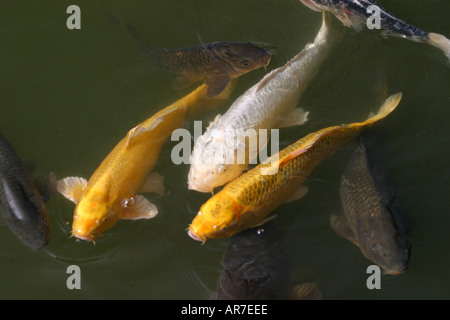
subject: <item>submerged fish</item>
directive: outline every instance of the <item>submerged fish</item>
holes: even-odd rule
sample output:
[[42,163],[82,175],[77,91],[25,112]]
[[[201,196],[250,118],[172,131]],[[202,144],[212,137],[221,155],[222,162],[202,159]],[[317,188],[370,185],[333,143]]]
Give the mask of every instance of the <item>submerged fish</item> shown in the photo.
[[[222,238],[231,236],[245,229],[260,225],[274,217],[267,217],[272,211],[284,202],[300,196],[296,194],[296,190],[302,190],[301,185],[309,174],[321,161],[346,142],[357,135],[366,127],[384,118],[395,109],[401,99],[401,94],[399,93],[388,98],[375,116],[371,117],[363,122],[326,128],[310,134],[286,148],[279,153],[279,161],[274,164],[267,162],[261,164],[226,185],[223,189],[213,196],[202,206],[190,225],[188,233],[193,239],[204,242],[209,238]],[[264,170],[266,174],[261,174]]]
[[273,223],[268,223],[262,227],[249,229],[233,236],[222,261],[223,269],[217,282],[216,288],[210,297],[211,300],[257,300],[294,299],[320,299],[321,295],[316,285],[311,283],[299,285],[290,289],[290,270],[285,240],[278,233],[276,227]]
[[175,81],[174,86],[179,87],[185,87],[192,84],[206,79],[206,82],[208,86],[207,97],[212,97],[218,94],[224,90],[230,80],[251,71],[268,65],[272,55],[266,50],[249,42],[230,41],[220,42],[213,42],[184,48],[174,49],[152,49],[142,40],[133,26],[120,20],[117,16],[111,15],[112,19],[126,28],[138,43],[141,48],[149,57],[155,65],[167,71],[181,75]]
[[44,247],[49,242],[51,226],[45,203],[53,194],[56,188],[56,178],[52,172],[48,177],[48,183],[44,179],[32,181],[27,170],[22,163],[14,149],[4,136],[0,132],[0,222],[6,223],[13,233],[26,245],[30,247],[34,250],[38,250]]
[[[204,192],[211,192],[214,188],[222,185],[238,177],[247,167],[249,163],[265,145],[259,140],[256,148],[249,148],[249,141],[245,141],[244,134],[249,131],[255,132],[258,139],[268,140],[268,135],[264,137],[260,133],[260,129],[264,129],[268,133],[275,128],[286,127],[303,124],[307,119],[308,112],[296,107],[302,94],[317,72],[321,64],[326,58],[339,37],[340,31],[332,24],[338,22],[328,13],[323,13],[323,23],[313,43],[308,45],[298,54],[283,66],[266,75],[261,81],[248,90],[233,103],[225,114],[217,116],[213,123],[208,127],[206,132],[196,140],[190,160],[191,165],[188,177],[188,187],[193,190]],[[237,155],[244,150],[245,158],[239,159]],[[231,139],[226,137],[230,135]]]
[[222,261],[223,269],[217,282],[216,289],[209,299],[218,300],[224,300],[235,299],[239,300],[250,299],[283,299],[288,292],[290,279],[290,271],[288,264],[287,253],[278,233],[275,225],[269,223],[262,228],[254,228],[246,230],[233,236]]
[[388,274],[397,274],[406,270],[409,259],[409,250],[410,244],[399,216],[396,194],[387,180],[386,175],[378,158],[371,145],[361,140],[352,154],[347,167],[344,172],[341,180],[340,189],[341,198],[344,210],[344,216],[331,216],[331,225],[336,232],[359,246],[365,256],[377,264]]
[[212,105],[223,102],[231,92],[227,89],[220,95],[213,98],[205,98],[207,88],[204,84],[191,93],[158,112],[150,118],[130,130],[124,139],[122,139],[104,160],[88,181],[82,178],[70,177],[58,181],[57,190],[67,198],[77,204],[74,213],[72,229],[72,235],[81,239],[92,241],[105,230],[111,227],[120,219],[149,219],[154,217],[158,211],[155,205],[148,201],[144,196],[137,194],[139,192],[155,192],[161,195],[164,191],[162,177],[156,174],[150,174],[158,159],[160,151],[164,143],[174,130],[183,126],[186,113],[203,105]]
[[347,27],[352,27],[358,31],[362,30],[363,26],[367,24],[368,19],[372,17],[373,13],[371,5],[379,8],[380,16],[380,27],[386,30],[385,35],[392,35],[402,37],[414,41],[428,44],[436,47],[443,51],[450,61],[450,40],[441,34],[426,32],[398,18],[372,0],[299,0],[308,7],[316,11],[321,11],[323,10],[331,12]]

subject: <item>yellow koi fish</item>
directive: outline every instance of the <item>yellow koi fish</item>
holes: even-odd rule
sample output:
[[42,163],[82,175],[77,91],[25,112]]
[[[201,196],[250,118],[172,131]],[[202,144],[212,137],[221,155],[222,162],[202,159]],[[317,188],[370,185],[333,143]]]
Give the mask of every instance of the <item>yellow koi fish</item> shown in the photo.
[[359,134],[365,127],[369,126],[382,119],[392,112],[401,100],[401,93],[397,93],[387,99],[376,115],[363,122],[326,128],[310,134],[286,148],[279,153],[279,161],[274,163],[269,160],[264,162],[226,185],[223,189],[208,200],[202,207],[190,225],[188,232],[189,236],[196,240],[205,242],[207,238],[222,238],[231,236],[245,229],[260,225],[272,218],[267,215],[283,203],[299,197],[298,189],[304,192],[300,187],[312,170],[325,158],[342,145]]
[[157,208],[144,197],[136,193],[140,191],[155,192],[160,194],[164,192],[162,177],[154,174],[149,175],[158,160],[160,151],[164,143],[174,130],[183,126],[186,114],[201,107],[216,105],[228,97],[231,92],[231,84],[220,95],[213,98],[206,98],[207,85],[203,84],[191,93],[158,112],[150,118],[130,130],[124,139],[122,139],[104,160],[88,181],[82,178],[74,177],[68,177],[57,182],[57,189],[63,196],[77,204],[74,213],[72,229],[72,235],[81,239],[92,241],[105,230],[111,227],[120,219],[149,219],[154,217],[158,212]]

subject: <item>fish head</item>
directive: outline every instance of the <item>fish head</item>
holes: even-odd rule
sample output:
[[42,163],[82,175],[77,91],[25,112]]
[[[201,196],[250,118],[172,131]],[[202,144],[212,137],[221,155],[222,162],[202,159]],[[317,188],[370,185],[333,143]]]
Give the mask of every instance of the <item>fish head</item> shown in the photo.
[[203,192],[212,192],[217,187],[221,186],[238,177],[247,166],[246,164],[240,164],[235,158],[232,145],[230,149],[226,144],[226,139],[222,136],[209,136],[203,135],[198,138],[194,147],[190,160],[191,165],[188,175],[188,189]]
[[106,194],[99,192],[91,192],[82,198],[75,208],[72,227],[72,235],[79,239],[90,241],[92,241],[104,231],[112,227],[117,221],[119,216],[117,207],[110,204],[115,202],[113,201],[109,201]]
[[225,42],[221,43],[216,43],[215,48],[214,48],[217,55],[224,60],[230,65],[235,77],[261,67],[266,67],[270,63],[271,55],[267,50],[248,42]]
[[241,230],[239,221],[241,215],[247,211],[247,209],[237,201],[234,200],[221,191],[204,203],[190,225],[188,231],[188,235],[195,240],[200,241],[204,243],[208,238],[216,239],[229,237],[235,234]]
[[219,164],[209,163],[211,164],[197,165],[191,165],[191,167],[188,176],[188,187],[190,190],[194,190],[207,193],[212,192],[215,188],[223,185],[232,180],[236,178],[241,174],[244,169],[242,165],[232,164]]
[[362,220],[357,223],[355,232],[359,246],[366,257],[373,261],[383,269],[385,274],[395,275],[404,272],[408,266],[410,245],[407,237],[396,225],[391,216],[386,215],[381,217],[372,216]]

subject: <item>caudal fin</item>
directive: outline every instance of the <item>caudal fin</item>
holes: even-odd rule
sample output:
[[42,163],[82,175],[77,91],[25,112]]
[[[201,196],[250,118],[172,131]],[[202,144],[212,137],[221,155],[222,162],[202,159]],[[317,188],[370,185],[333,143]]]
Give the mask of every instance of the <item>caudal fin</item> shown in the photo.
[[402,97],[402,93],[400,92],[395,94],[394,94],[387,98],[383,105],[380,108],[377,114],[370,116],[369,117],[365,122],[365,124],[369,124],[374,123],[384,118],[388,115],[396,108],[400,101]]
[[120,25],[125,28],[134,39],[137,43],[143,52],[152,55],[155,51],[147,45],[142,39],[139,35],[135,27],[130,24],[125,22],[116,14],[112,12],[111,11],[108,15],[109,19],[114,23]]
[[429,33],[429,43],[434,46],[442,50],[449,60],[450,63],[450,39],[449,39],[444,36],[440,34],[434,33]]

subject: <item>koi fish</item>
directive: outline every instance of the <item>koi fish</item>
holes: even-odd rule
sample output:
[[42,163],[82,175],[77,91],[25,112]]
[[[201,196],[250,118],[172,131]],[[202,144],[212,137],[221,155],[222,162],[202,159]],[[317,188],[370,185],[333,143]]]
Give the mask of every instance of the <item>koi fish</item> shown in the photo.
[[51,225],[49,216],[46,208],[45,203],[56,191],[56,178],[53,172],[46,177],[41,177],[32,181],[29,173],[20,160],[15,150],[0,132],[0,222],[7,224],[10,229],[14,234],[18,238],[26,245],[35,250],[41,249],[48,244],[50,237]]
[[88,181],[84,178],[74,177],[68,177],[58,181],[57,189],[62,195],[76,204],[72,227],[72,235],[80,239],[92,241],[107,229],[112,227],[119,219],[149,219],[155,217],[158,212],[156,207],[143,196],[136,193],[140,192],[153,192],[162,195],[164,191],[163,180],[161,176],[155,173],[149,174],[153,169],[159,157],[160,150],[167,139],[175,129],[182,127],[184,123],[186,112],[204,105],[213,105],[223,102],[231,92],[228,88],[220,95],[213,98],[205,98],[207,87],[203,84],[191,93],[158,112],[148,119],[130,130],[126,136],[115,147],[104,160]]
[[276,208],[284,202],[299,198],[305,193],[305,187],[301,188],[303,182],[312,170],[324,159],[339,147],[357,135],[365,128],[384,118],[393,111],[401,100],[401,93],[389,97],[382,106],[377,114],[363,122],[326,128],[310,134],[279,152],[278,161],[274,163],[266,161],[255,167],[229,183],[202,205],[198,213],[189,226],[188,233],[193,239],[204,242],[209,238],[222,238],[231,236],[245,229],[260,225],[274,217],[266,217]]
[[174,82],[175,88],[182,88],[205,79],[208,86],[207,97],[213,97],[223,91],[231,79],[236,78],[244,74],[261,67],[266,67],[269,63],[272,55],[264,49],[249,42],[230,41],[218,42],[219,41],[194,46],[176,49],[152,49],[143,41],[136,30],[132,25],[125,23],[115,15],[111,14],[111,18],[117,23],[125,27],[137,42],[140,47],[147,55],[153,64],[166,71],[180,75]]
[[435,33],[430,33],[422,30],[398,18],[372,0],[299,0],[305,5],[311,9],[316,11],[320,11],[324,10],[333,13],[346,27],[352,27],[357,31],[361,31],[367,23],[368,19],[373,15],[372,6],[379,8],[380,14],[380,27],[386,30],[383,34],[401,37],[417,42],[428,44],[438,48],[440,48],[450,61],[450,40],[441,34]]
[[[333,25],[334,19],[330,13],[323,13],[323,23],[313,43],[308,45],[298,54],[283,66],[270,72],[258,83],[249,89],[237,99],[223,115],[218,115],[203,134],[196,140],[190,160],[191,165],[188,177],[188,189],[204,192],[212,192],[214,188],[218,187],[238,177],[248,166],[249,162],[256,158],[259,151],[264,148],[265,144],[258,140],[258,146],[249,151],[249,141],[245,141],[245,133],[249,131],[255,132],[257,138],[264,138],[260,133],[260,129],[264,129],[269,134],[271,129],[304,124],[308,119],[308,112],[296,107],[301,96],[338,39],[340,34],[338,29]],[[245,158],[238,159],[237,155],[241,150],[245,150]],[[231,135],[231,140],[226,136]],[[266,143],[269,135],[265,139]]]
[[286,242],[278,233],[273,221],[261,227],[249,229],[233,236],[222,260],[223,269],[217,282],[216,288],[209,298],[213,300],[272,300],[279,299],[316,300],[321,299],[321,294],[316,284],[310,283],[301,284],[290,288],[290,269],[287,253],[285,249]]
[[362,136],[351,156],[347,167],[342,176],[340,186],[340,195],[344,210],[344,215],[331,216],[331,226],[338,234],[359,246],[364,256],[376,263],[388,274],[394,275],[401,273],[407,269],[410,244],[401,220],[399,216],[399,211],[396,194],[388,180],[382,166],[381,159],[378,159],[377,154],[373,148],[373,141],[366,142],[367,136],[363,140]]

